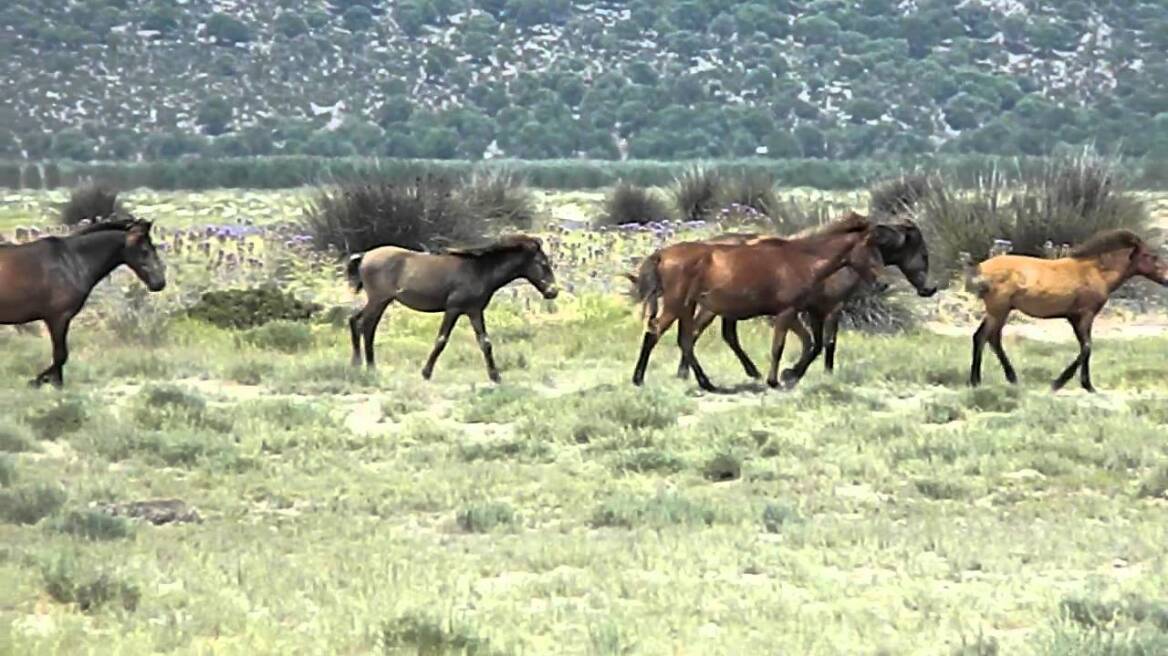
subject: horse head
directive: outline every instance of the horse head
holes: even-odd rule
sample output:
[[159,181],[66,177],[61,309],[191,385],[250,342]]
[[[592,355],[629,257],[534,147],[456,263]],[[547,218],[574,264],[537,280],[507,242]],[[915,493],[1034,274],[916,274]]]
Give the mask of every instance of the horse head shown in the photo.
[[885,265],[896,265],[921,297],[932,297],[937,291],[937,286],[928,284],[929,262],[927,246],[922,233],[916,223],[906,220],[897,224],[879,224],[873,230],[875,241]]
[[125,245],[123,251],[125,262],[151,292],[160,291],[166,287],[165,267],[152,241],[150,234],[152,222],[135,218],[126,231]]

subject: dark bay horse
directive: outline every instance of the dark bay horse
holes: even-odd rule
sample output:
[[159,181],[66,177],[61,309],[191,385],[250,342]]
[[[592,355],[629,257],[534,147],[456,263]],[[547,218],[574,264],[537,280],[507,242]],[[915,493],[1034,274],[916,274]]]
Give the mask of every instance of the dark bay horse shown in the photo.
[[[792,384],[802,377],[820,352],[824,352],[826,371],[833,372],[839,320],[844,304],[862,285],[861,275],[850,267],[845,267],[828,276],[811,294],[807,305],[800,315],[801,321],[792,321],[790,328],[801,340],[802,352],[798,362],[791,368],[783,371],[781,378],[785,384]],[[938,288],[928,282],[929,264],[927,247],[920,229],[911,221],[890,224],[878,224],[873,227],[873,238],[885,266],[896,266],[921,297],[932,297]],[[738,345],[735,319],[722,318],[722,336],[738,357],[747,375],[753,378],[761,377],[755,365]],[[709,239],[707,243],[746,243],[761,236],[756,234],[733,233]],[[695,342],[714,320],[714,314],[699,307],[695,330]],[[678,376],[685,379],[690,369],[683,356],[679,362]]]
[[469,316],[492,381],[500,381],[482,314],[499,288],[517,279],[526,279],[547,299],[554,299],[558,294],[552,267],[539,239],[516,234],[486,246],[475,248],[448,249],[442,253],[430,254],[386,245],[350,257],[347,268],[348,277],[355,290],[365,289],[368,302],[350,318],[353,366],[361,364],[361,339],[364,338],[364,353],[367,366],[374,367],[374,336],[383,312],[396,300],[412,309],[424,312],[445,312],[437,339],[422,372],[424,379],[430,379],[436,361],[446,345],[451,330],[461,315]]
[[151,291],[156,292],[166,287],[165,267],[158,255],[150,236],[151,222],[132,218],[105,221],[92,224],[66,237],[49,236],[26,244],[0,246],[0,324],[23,324],[43,320],[49,331],[53,348],[53,363],[30,383],[37,386],[47,382],[59,387],[63,384],[63,367],[68,358],[67,336],[71,321],[82,308],[94,287],[120,265],[126,264]]
[[[844,266],[852,266],[865,280],[874,281],[882,264],[874,239],[873,226],[863,215],[852,213],[814,232],[797,238],[761,237],[737,244],[694,242],[683,243],[670,252],[658,251],[643,261],[638,274],[636,297],[643,303],[648,322],[633,378],[634,385],[642,384],[651,350],[676,319],[679,323],[679,340],[685,359],[703,390],[715,390],[694,356],[693,346],[697,307],[733,322],[759,316],[776,316],[771,366],[767,382],[773,387],[778,387],[778,366],[789,325],[807,305],[817,285]],[[735,332],[724,335],[734,351],[744,357]]]
[[1095,391],[1090,378],[1091,334],[1093,322],[1112,294],[1131,277],[1141,276],[1168,287],[1168,265],[1138,236],[1129,230],[1102,231],[1071,250],[1069,257],[1050,259],[1017,255],[998,255],[976,265],[967,263],[965,268],[966,288],[979,296],[985,305],[985,317],[974,334],[970,384],[975,386],[981,383],[981,363],[984,346],[987,340],[998,359],[1009,383],[1017,383],[1017,376],[1002,346],[1002,331],[1011,312],[1017,310],[1036,318],[1064,318],[1071,324],[1080,347],[1079,354],[1053,382],[1052,388],[1059,391],[1079,370],[1081,386],[1090,393]]

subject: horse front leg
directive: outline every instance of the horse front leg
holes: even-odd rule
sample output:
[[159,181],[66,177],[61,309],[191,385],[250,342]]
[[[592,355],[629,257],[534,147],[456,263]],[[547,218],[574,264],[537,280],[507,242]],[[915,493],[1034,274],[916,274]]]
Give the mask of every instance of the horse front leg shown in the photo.
[[422,371],[423,378],[427,380],[431,378],[436,361],[444,349],[448,341],[451,332],[462,312],[458,310],[454,310],[448,309],[444,315],[434,346],[426,362]]
[[482,310],[478,310],[468,313],[478,343],[486,364],[490,380],[495,383],[501,383],[501,378],[496,366],[493,356],[492,346],[486,330],[483,312]]
[[361,332],[362,328],[363,314],[368,304],[367,304],[352,314],[349,319],[349,325],[352,348],[351,366],[357,367],[361,365]]
[[1068,320],[1071,324],[1080,347],[1080,352],[1067,368],[1052,382],[1052,391],[1059,391],[1074,375],[1076,370],[1080,370],[1080,381],[1083,388],[1090,393],[1095,391],[1090,379],[1089,359],[1091,352],[1091,330],[1094,318],[1094,313],[1069,317]]
[[840,316],[840,311],[838,307],[828,314],[824,320],[823,335],[821,341],[825,359],[825,369],[829,374],[834,373],[836,348]]
[[727,318],[723,318],[722,323],[722,335],[723,339],[730,347],[738,359],[748,377],[752,379],[757,379],[761,378],[761,373],[751,359],[745,352],[740,343],[737,331],[738,321]]
[[69,351],[67,341],[67,337],[72,315],[45,321],[49,331],[52,345],[52,364],[29,383],[36,388],[48,383],[59,389],[63,386],[63,368],[69,357]]
[[781,385],[778,376],[778,370],[782,357],[785,345],[786,336],[792,321],[797,320],[797,311],[793,308],[784,311],[775,316],[771,353],[771,360],[767,382],[770,387],[777,388]]
[[803,346],[803,351],[800,358],[792,368],[785,369],[782,373],[781,380],[784,387],[789,388],[794,387],[805,374],[809,367],[822,350],[824,339],[824,318],[820,313],[812,311],[805,314],[811,327],[810,336],[806,328],[799,320],[793,321],[791,327],[801,339]]

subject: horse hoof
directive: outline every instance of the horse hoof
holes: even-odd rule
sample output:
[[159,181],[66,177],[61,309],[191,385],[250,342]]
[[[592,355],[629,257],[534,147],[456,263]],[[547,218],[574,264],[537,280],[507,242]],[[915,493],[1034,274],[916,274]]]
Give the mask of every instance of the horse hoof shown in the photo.
[[45,382],[40,378],[35,378],[28,381],[28,386],[32,388],[40,388]]
[[779,389],[781,385],[779,379],[769,378],[766,380],[766,384],[770,387],[775,389]]
[[423,379],[428,381],[431,379],[432,373],[432,372],[427,370],[423,370],[421,373]]
[[493,374],[489,376],[489,377],[492,383],[499,384],[502,382],[501,377],[499,374]]

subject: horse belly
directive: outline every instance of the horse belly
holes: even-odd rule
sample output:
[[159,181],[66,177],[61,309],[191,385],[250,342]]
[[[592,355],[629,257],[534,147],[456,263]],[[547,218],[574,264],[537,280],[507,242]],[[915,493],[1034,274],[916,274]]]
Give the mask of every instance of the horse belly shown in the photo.
[[440,312],[446,310],[447,300],[445,294],[439,294],[422,290],[405,289],[398,292],[395,296],[395,300],[413,310],[423,312]]

